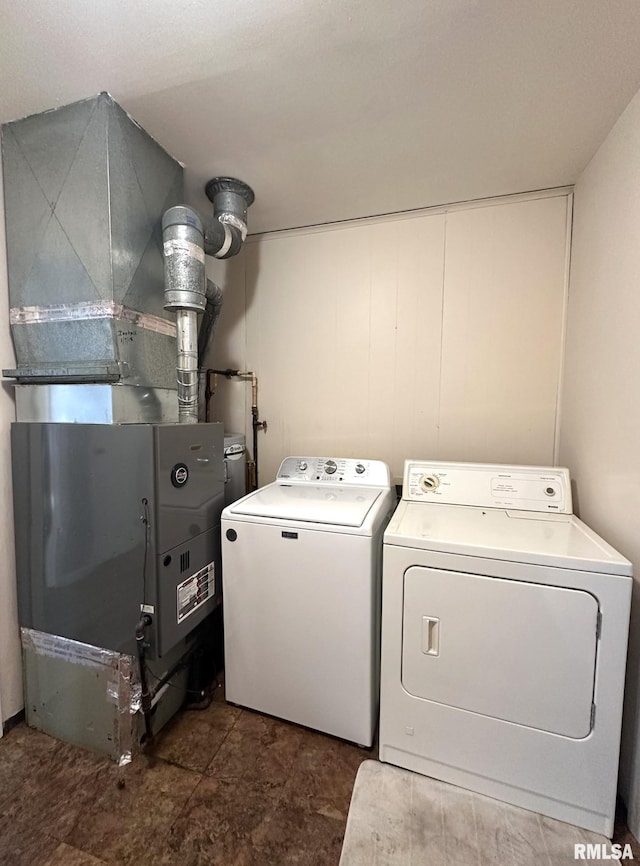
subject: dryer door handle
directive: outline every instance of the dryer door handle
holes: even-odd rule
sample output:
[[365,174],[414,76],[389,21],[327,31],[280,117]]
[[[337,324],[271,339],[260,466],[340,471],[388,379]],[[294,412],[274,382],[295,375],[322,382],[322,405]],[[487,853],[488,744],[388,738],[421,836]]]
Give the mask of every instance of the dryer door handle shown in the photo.
[[438,656],[439,652],[440,624],[439,618],[422,616],[422,652],[427,655]]

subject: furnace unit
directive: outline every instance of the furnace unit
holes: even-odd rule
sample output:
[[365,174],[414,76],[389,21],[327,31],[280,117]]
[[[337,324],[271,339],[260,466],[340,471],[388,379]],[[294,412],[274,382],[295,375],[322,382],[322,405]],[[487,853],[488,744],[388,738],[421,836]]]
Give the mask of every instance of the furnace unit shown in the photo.
[[[209,347],[222,301],[222,290],[205,279],[205,254],[223,258],[238,253],[246,234],[246,208],[254,201],[251,189],[233,178],[216,178],[206,185],[214,215],[206,221],[182,203],[184,170],[104,92],[96,97],[2,126],[2,138],[11,328],[18,366],[3,373],[15,381],[17,422],[11,428],[19,614],[23,646],[27,722],[57,735],[110,753],[121,761],[129,760],[136,735],[121,737],[123,720],[144,714],[147,736],[185,700],[189,666],[213,621],[208,615],[220,604],[220,516],[224,501],[224,453],[222,424],[198,424],[197,377],[199,358]],[[95,672],[104,677],[103,707],[96,706]]]
[[16,423],[12,429],[19,616],[22,626],[119,652],[136,654],[135,630],[142,611],[149,612],[149,656],[159,658],[166,656],[220,602],[220,515],[224,502],[223,437],[222,424],[129,424],[115,425]]

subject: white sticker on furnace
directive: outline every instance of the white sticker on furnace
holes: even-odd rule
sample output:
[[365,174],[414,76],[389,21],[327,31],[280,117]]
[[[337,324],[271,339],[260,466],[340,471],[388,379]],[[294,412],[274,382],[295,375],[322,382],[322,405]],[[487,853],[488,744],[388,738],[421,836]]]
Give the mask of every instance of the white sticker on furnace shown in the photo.
[[177,623],[179,624],[215,595],[215,564],[212,562],[185,580],[177,586]]

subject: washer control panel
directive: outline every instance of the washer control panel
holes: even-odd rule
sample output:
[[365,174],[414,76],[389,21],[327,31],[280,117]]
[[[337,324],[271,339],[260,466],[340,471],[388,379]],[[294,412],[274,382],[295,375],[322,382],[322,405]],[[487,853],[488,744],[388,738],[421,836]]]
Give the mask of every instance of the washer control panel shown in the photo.
[[301,457],[288,457],[282,462],[275,480],[283,482],[306,482],[310,483],[327,482],[334,484],[359,484],[369,486],[390,486],[390,474],[388,466],[383,461],[347,458]]
[[405,462],[402,499],[431,503],[449,504],[566,514],[572,514],[572,502],[569,471],[565,468],[514,466],[491,464],[428,462],[409,460]]

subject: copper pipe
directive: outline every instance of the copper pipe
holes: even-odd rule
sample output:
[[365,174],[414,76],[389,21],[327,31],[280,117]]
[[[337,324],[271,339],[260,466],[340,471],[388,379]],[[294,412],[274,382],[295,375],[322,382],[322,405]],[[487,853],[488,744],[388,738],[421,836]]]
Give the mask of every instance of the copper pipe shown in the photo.
[[210,401],[215,392],[217,375],[223,375],[226,379],[236,378],[247,380],[251,379],[252,399],[251,411],[252,419],[252,459],[253,469],[249,486],[254,490],[258,488],[258,430],[267,430],[267,421],[259,421],[257,400],[258,390],[258,379],[255,372],[235,370],[229,368],[224,370],[208,368],[206,372],[205,397],[205,420],[210,421]]

